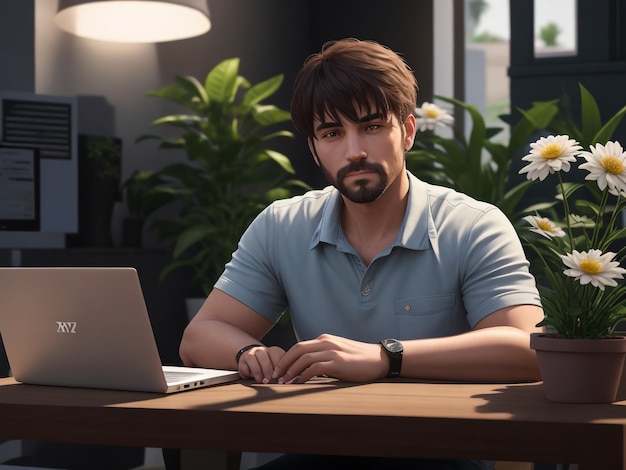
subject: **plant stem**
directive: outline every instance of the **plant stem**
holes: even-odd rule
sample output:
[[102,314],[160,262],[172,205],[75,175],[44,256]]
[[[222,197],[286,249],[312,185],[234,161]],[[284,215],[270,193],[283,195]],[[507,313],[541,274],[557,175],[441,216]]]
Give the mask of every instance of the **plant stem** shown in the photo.
[[572,229],[570,219],[570,211],[568,202],[567,198],[565,194],[565,190],[563,180],[560,172],[557,172],[559,183],[560,190],[563,200],[564,211],[568,234],[570,251],[574,245],[574,241]]
[[[597,247],[598,240],[601,229],[604,224],[603,221],[605,211],[608,199],[608,191],[603,191],[600,205],[597,218],[596,224],[595,224],[590,247],[596,247],[604,252],[606,248]],[[611,227],[613,223],[614,218],[613,215],[605,233],[609,233]]]

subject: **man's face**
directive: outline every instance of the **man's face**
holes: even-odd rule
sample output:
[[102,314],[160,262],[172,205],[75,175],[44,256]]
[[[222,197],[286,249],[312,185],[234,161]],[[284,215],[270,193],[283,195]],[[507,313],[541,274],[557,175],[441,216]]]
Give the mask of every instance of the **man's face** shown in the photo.
[[310,148],[330,184],[334,185],[346,198],[355,203],[369,203],[377,200],[405,169],[405,149],[411,148],[414,131],[414,120],[411,115],[402,125],[392,113],[384,119],[381,114],[363,112],[358,122],[353,122],[344,117],[338,123],[328,115],[323,122],[315,120],[315,138],[309,141]]

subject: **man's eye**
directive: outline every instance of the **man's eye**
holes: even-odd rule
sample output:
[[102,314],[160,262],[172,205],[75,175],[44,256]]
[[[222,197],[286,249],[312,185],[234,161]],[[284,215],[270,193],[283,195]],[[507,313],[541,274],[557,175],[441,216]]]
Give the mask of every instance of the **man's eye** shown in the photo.
[[328,138],[334,137],[338,135],[338,132],[336,131],[330,131],[326,133],[321,137]]
[[375,130],[381,127],[380,124],[369,124],[368,126],[368,130]]

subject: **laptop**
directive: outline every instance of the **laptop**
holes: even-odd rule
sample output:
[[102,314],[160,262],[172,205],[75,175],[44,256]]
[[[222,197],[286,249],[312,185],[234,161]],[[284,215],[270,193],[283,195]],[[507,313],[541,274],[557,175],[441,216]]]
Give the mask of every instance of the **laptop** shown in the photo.
[[0,331],[13,377],[20,383],[166,393],[178,392],[238,380],[238,371],[170,366],[162,366],[143,295],[137,270],[129,267],[83,268],[68,267],[38,268],[9,267],[0,269]]

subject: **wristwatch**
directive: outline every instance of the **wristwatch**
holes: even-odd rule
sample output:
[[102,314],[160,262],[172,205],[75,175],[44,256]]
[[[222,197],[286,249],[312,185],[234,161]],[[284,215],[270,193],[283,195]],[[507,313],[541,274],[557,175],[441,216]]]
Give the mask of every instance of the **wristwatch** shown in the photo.
[[388,373],[386,377],[391,378],[399,377],[401,370],[403,354],[403,346],[401,342],[395,339],[382,339],[380,343],[383,349],[387,353],[390,362],[389,369]]

